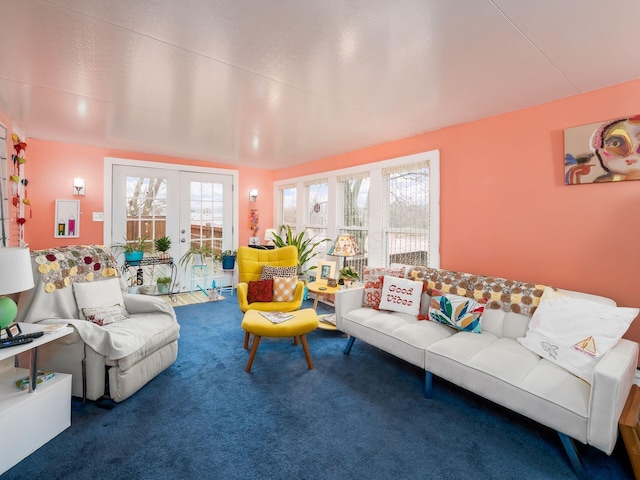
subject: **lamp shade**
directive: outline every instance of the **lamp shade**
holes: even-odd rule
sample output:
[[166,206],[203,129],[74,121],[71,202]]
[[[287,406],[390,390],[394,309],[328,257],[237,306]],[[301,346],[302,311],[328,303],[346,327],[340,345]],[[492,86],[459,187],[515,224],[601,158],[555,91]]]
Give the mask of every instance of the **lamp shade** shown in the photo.
[[[0,295],[5,295],[28,290],[34,287],[34,283],[30,255],[28,248],[10,247],[8,248],[0,248]],[[14,320],[17,312],[17,308],[15,303],[12,299],[5,297],[0,297],[0,328],[4,328]]]
[[267,243],[271,245],[274,243],[274,239],[273,234],[277,234],[277,230],[272,228],[266,228],[265,231],[264,238]]
[[346,234],[340,234],[335,241],[334,244],[328,252],[328,255],[336,256],[341,257],[349,257],[357,255],[360,253],[358,246],[354,239],[352,235]]

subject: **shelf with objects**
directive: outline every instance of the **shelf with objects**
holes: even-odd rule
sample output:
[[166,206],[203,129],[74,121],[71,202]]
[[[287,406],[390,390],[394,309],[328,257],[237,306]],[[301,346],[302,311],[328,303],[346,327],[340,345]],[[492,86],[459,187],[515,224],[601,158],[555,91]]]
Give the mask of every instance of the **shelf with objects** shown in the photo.
[[[71,375],[54,372],[46,381],[38,384],[37,355],[38,347],[72,333],[73,329],[68,326],[61,326],[59,330],[44,334],[30,342],[0,349],[0,419],[6,432],[11,432],[11,441],[5,442],[0,460],[0,475],[12,467],[59,434],[71,425]],[[43,329],[42,325],[20,323],[21,334],[33,333]],[[31,368],[17,368],[15,360],[16,355],[28,357],[26,361]],[[26,388],[22,389],[16,386],[17,382],[26,383]],[[28,382],[21,382],[26,378]]]
[[[167,295],[173,300],[174,294],[177,284],[177,269],[172,257],[146,256],[139,260],[125,260],[122,268],[123,274],[127,274],[131,275],[133,286],[144,287],[154,287],[149,284],[145,285],[144,277],[146,268],[148,277],[149,275],[153,281],[155,271],[154,266],[164,266],[169,267],[170,273],[168,276],[170,279]],[[135,275],[131,274],[131,269],[135,269]],[[149,293],[153,293],[154,288]]]

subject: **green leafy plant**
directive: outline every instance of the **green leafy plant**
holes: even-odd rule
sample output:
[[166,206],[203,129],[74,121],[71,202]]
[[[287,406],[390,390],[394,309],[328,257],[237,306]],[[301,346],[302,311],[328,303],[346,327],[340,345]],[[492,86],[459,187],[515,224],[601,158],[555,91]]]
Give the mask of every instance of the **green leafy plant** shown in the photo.
[[124,238],[122,243],[118,243],[111,245],[112,250],[117,251],[121,251],[126,254],[126,253],[139,252],[151,252],[151,243],[148,237],[144,236],[135,240],[128,240]]
[[357,271],[355,270],[350,266],[347,266],[339,270],[339,278],[356,281],[359,279],[359,275]]
[[158,252],[167,252],[170,248],[172,243],[171,239],[167,236],[163,236],[163,237],[156,238],[154,242],[155,248]]
[[224,258],[225,257],[233,257],[237,256],[237,250],[224,250],[220,255],[220,257]]
[[184,268],[188,267],[190,263],[192,263],[194,255],[198,255],[202,256],[202,259],[211,258],[215,261],[215,260],[219,260],[219,257],[215,255],[211,246],[203,244],[197,247],[192,246],[184,253],[180,259],[180,265]]
[[323,243],[332,239],[326,238],[316,241],[312,238],[305,238],[305,232],[303,231],[296,236],[288,225],[282,225],[279,229],[279,234],[274,232],[272,235],[274,243],[276,247],[281,247],[293,245],[297,247],[298,251],[298,275],[304,275],[309,271],[317,268],[316,264],[304,270],[304,266],[321,252],[314,252],[315,248]]
[[165,276],[161,276],[156,279],[156,283],[160,285],[161,284],[167,284],[171,283],[172,280],[171,277]]

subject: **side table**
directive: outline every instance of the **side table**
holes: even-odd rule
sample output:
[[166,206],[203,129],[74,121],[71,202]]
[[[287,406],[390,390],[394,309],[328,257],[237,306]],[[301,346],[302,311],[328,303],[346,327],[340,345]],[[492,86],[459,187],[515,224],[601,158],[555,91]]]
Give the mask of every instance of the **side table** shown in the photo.
[[[331,295],[335,294],[341,287],[330,287],[325,284],[317,282],[309,282],[306,286],[310,292],[314,293],[315,297],[313,307],[316,311],[318,302],[320,296]],[[323,322],[322,319],[323,316],[319,316],[319,320],[320,320],[318,328],[326,330],[337,330],[337,327],[331,323]]]
[[[72,333],[73,329],[67,326],[56,332],[44,335],[26,344],[0,349],[0,412],[0,419],[10,441],[4,442],[2,454],[0,458],[0,475],[49,441],[71,425],[71,375],[56,372],[54,377],[39,385],[36,384],[37,366],[37,351],[38,347],[56,339]],[[18,368],[14,367],[11,357],[26,352],[31,354],[30,369]],[[30,377],[29,391],[20,390],[14,386],[14,382],[24,377]],[[43,329],[40,325],[20,323],[22,333],[30,333]]]

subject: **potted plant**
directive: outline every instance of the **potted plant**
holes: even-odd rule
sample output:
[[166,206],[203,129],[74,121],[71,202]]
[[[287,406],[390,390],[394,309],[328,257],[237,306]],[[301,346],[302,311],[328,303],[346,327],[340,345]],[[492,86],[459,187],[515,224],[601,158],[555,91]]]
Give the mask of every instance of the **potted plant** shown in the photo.
[[165,294],[169,293],[169,287],[172,280],[171,277],[165,276],[161,276],[156,279],[156,280],[158,291],[161,294]]
[[236,250],[224,250],[220,255],[222,262],[222,266],[223,270],[232,270],[234,269],[237,252]]
[[171,240],[167,235],[162,237],[156,238],[154,242],[155,248],[158,253],[158,257],[162,259],[168,259],[170,256],[168,252],[172,244]]
[[359,279],[359,276],[356,270],[355,270],[350,266],[345,266],[344,268],[340,269],[339,274],[339,280],[343,285],[348,285]]
[[184,253],[180,259],[180,264],[185,270],[191,263],[199,265],[205,265],[206,258],[210,257],[215,260],[217,258],[214,254],[211,246],[204,244],[199,246],[192,246]]
[[139,264],[140,260],[142,259],[145,252],[149,252],[151,246],[148,237],[142,237],[135,240],[128,240],[125,238],[123,243],[118,243],[111,246],[114,251],[122,251],[124,254],[126,262],[131,265]]
[[298,276],[306,276],[309,271],[317,268],[317,264],[305,269],[305,265],[321,252],[314,252],[315,248],[324,242],[332,240],[328,238],[315,241],[313,238],[305,238],[305,231],[297,235],[294,235],[289,225],[282,225],[279,229],[280,234],[274,232],[272,236],[274,244],[278,248],[291,245],[297,246],[298,252]]

